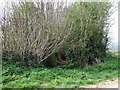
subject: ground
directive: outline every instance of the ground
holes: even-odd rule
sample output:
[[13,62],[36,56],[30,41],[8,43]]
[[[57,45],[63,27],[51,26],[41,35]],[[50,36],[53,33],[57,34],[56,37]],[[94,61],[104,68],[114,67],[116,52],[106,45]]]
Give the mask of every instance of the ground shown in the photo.
[[[71,68],[73,69],[54,67],[55,68],[37,67],[39,68],[32,67],[30,64],[30,67],[26,69],[21,62],[17,61],[18,62],[14,62],[6,61],[8,62],[3,62],[2,79],[3,84],[2,88],[82,88],[82,86],[84,86],[88,88],[117,88],[118,86],[118,79],[117,81],[118,73],[118,58],[111,56],[109,56],[105,58],[104,62],[98,63],[100,64],[90,65],[83,68]],[[106,80],[110,80],[111,81],[106,81]]]
[[87,85],[82,87],[85,88],[118,88],[118,78],[114,78],[116,79],[108,80],[104,81],[99,83],[95,85]]

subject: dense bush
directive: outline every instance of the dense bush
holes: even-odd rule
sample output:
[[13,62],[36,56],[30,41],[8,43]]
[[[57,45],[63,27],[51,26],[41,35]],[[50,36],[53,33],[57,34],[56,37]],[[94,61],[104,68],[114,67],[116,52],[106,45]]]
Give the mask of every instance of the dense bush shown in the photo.
[[76,60],[77,64],[83,67],[87,65],[92,64],[99,62],[101,62],[106,55],[107,48],[108,44],[109,41],[107,40],[109,39],[108,34],[108,28],[105,28],[110,24],[108,23],[107,22],[108,18],[110,15],[109,10],[111,6],[111,4],[109,3],[99,3],[101,2],[95,3],[88,3],[83,2],[85,3],[78,3],[74,4],[74,5],[70,10],[69,15],[69,19],[71,19],[71,21],[74,21],[74,31],[69,37],[64,46],[64,47],[69,48],[66,51],[67,54],[69,54],[69,56],[66,56],[73,60]]
[[[29,61],[30,62],[36,62],[39,64],[44,64],[47,66],[63,66],[72,68],[75,67],[79,67],[77,66],[83,67],[87,65],[96,63],[101,61],[106,55],[107,46],[108,42],[108,29],[109,23],[107,23],[107,20],[110,14],[109,15],[109,10],[111,6],[111,4],[106,2],[97,2],[93,3],[87,2],[74,3],[69,6],[67,6],[67,4],[62,2],[60,3],[46,2],[48,3],[39,2],[35,3],[29,2],[24,2],[19,4],[12,4],[12,12],[4,12],[4,16],[1,29],[2,29],[4,37],[3,40],[3,51],[5,56],[3,58],[7,56],[7,57],[6,59],[17,60],[15,59],[17,58],[13,59],[13,56],[17,57],[19,56],[18,60],[23,60],[21,61],[26,62],[26,67]],[[8,57],[7,55],[6,52],[10,53]],[[55,5],[57,5],[56,7],[55,9]]]
[[[48,3],[40,2],[34,2],[36,3],[30,2],[21,2],[18,4],[12,3],[12,8],[10,11],[8,7],[7,10],[4,10],[4,15],[3,20],[1,23],[1,29],[3,32],[4,37],[3,40],[3,52],[6,53],[5,56],[8,54],[12,55],[9,59],[13,60],[13,56],[16,56],[12,53],[18,54],[20,58],[18,59],[21,60],[27,64],[30,61],[35,61],[39,64],[41,64],[45,59],[48,60],[47,58],[57,51],[61,45],[70,34],[73,27],[70,25],[67,26],[65,21],[67,17],[66,10],[68,9],[63,8],[63,4],[59,3],[58,2],[56,8],[54,8],[54,3],[46,2]],[[70,28],[69,28],[70,26],[72,27]],[[33,57],[34,59],[34,60],[32,59]],[[62,9],[61,7],[62,5]]]

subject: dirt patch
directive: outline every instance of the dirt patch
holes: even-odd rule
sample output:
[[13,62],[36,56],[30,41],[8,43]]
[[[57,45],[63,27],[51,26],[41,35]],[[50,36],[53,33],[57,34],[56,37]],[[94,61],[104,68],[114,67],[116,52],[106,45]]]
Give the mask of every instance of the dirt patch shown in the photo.
[[118,88],[118,77],[117,79],[107,80],[99,83],[95,85],[92,85],[82,86],[82,88]]

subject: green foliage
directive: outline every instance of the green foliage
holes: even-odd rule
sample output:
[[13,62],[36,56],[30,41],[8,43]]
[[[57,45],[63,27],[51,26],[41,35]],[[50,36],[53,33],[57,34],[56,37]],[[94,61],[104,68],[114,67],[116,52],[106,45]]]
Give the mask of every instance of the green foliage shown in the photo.
[[[69,18],[68,22],[72,22],[74,25],[74,27],[72,35],[71,34],[63,47],[63,48],[70,47],[65,51],[67,54],[66,58],[70,59],[74,61],[77,62],[78,65],[80,65],[80,67],[83,67],[87,65],[96,63],[101,62],[104,57],[106,57],[106,53],[108,42],[108,32],[105,28],[107,24],[106,23],[107,19],[109,16],[109,12],[108,12],[111,6],[111,4],[109,3],[99,3],[101,2],[95,3],[86,2],[82,3],[83,2],[79,3],[75,3],[70,9],[69,14],[68,12]],[[69,52],[73,51],[72,52],[72,53]],[[73,59],[74,56],[74,60]]]
[[[87,84],[94,84],[104,80],[110,79],[114,78],[118,76],[118,58],[110,56],[106,58],[104,63],[101,63],[97,65],[92,66],[88,66],[82,69],[71,69],[53,68],[31,68],[30,70],[26,70],[21,68],[18,66],[18,62],[16,62],[16,68],[12,63],[12,65],[9,63],[3,62],[3,72],[6,72],[4,73],[3,74],[3,88],[67,88],[65,87],[69,88],[80,87]],[[23,73],[19,73],[19,69],[20,69],[24,72]],[[12,69],[7,69],[8,67],[10,68],[14,68],[14,71],[10,70]]]

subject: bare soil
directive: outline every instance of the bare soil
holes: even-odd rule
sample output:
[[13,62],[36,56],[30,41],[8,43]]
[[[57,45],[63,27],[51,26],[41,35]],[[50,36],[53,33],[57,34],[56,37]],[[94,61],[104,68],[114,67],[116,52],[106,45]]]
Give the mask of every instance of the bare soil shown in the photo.
[[84,88],[118,88],[118,77],[117,79],[107,80],[99,83],[95,85],[88,85],[81,87]]

